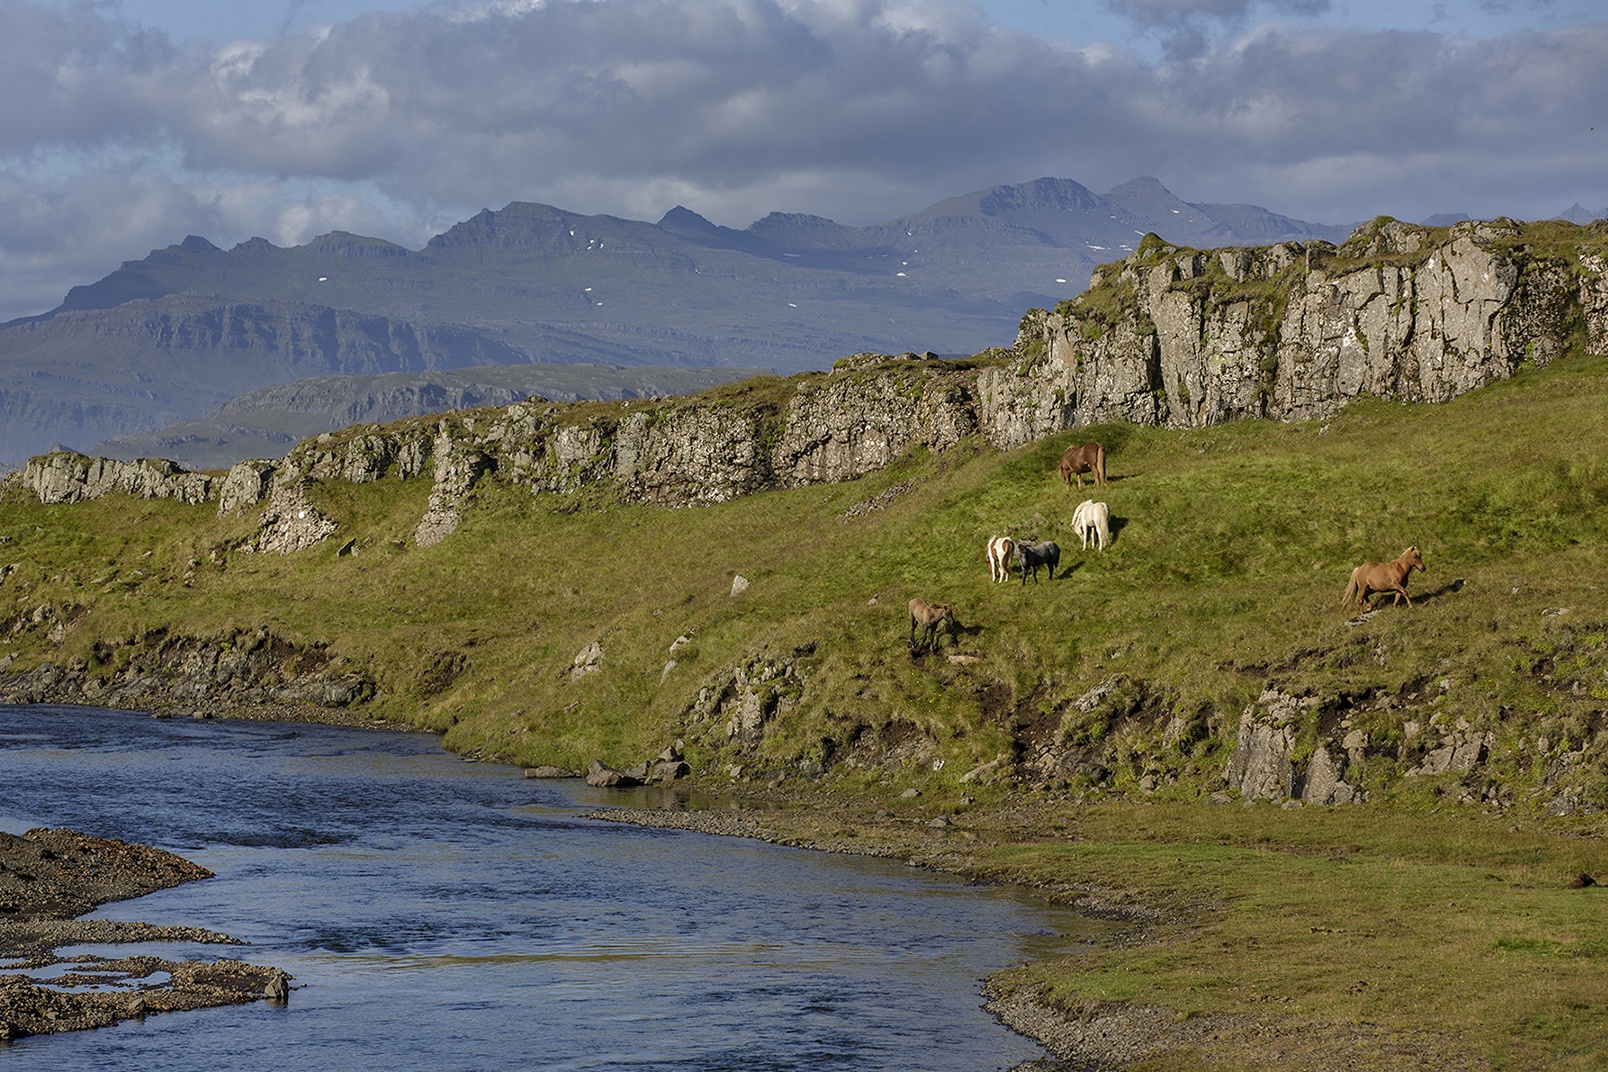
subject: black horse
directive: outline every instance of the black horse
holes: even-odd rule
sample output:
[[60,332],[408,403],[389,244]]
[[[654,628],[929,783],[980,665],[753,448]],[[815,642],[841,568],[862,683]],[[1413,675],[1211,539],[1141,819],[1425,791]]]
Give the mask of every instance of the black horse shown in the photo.
[[1030,571],[1036,585],[1038,567],[1042,565],[1047,567],[1049,580],[1053,580],[1054,572],[1059,563],[1060,551],[1055,542],[1032,544],[1018,543],[1016,547],[1017,562],[1022,572],[1022,582],[1024,586]]

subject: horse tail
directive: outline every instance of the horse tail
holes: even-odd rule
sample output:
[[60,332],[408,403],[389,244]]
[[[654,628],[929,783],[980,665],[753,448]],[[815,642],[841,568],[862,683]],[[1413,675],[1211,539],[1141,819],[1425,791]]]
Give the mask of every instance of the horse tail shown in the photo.
[[1096,444],[1096,452],[1094,462],[1096,478],[1096,483],[1100,485],[1106,485],[1105,448],[1100,444]]
[[1358,596],[1360,586],[1355,571],[1354,571],[1348,584],[1340,607],[1344,609],[1350,605]]

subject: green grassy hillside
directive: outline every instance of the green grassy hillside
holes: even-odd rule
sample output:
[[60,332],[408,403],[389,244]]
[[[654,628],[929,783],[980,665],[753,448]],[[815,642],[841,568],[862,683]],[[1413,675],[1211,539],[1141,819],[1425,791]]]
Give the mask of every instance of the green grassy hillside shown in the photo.
[[[781,841],[894,855],[983,878],[1036,884],[1074,900],[1089,893],[1130,925],[1096,950],[1044,957],[994,980],[999,993],[1030,993],[1077,1025],[1099,1025],[1141,1005],[1140,1036],[1179,1035],[1138,1069],[1601,1068],[1608,1020],[1600,905],[1602,807],[1608,799],[1608,614],[1603,597],[1608,478],[1608,359],[1576,357],[1435,407],[1359,401],[1323,424],[1240,423],[1184,432],[1112,426],[1079,430],[1109,446],[1108,501],[1118,527],[1110,550],[1082,552],[1068,525],[1077,500],[1054,473],[1066,436],[1003,455],[979,443],[914,458],[859,482],[753,496],[717,507],[670,511],[619,504],[605,487],[537,498],[487,479],[446,542],[421,550],[410,539],[430,493],[428,481],[317,485],[313,495],[342,529],[316,549],[286,557],[240,554],[255,518],[219,519],[212,508],[120,499],[45,508],[12,483],[0,504],[0,668],[15,678],[50,664],[111,682],[179,635],[229,650],[278,637],[286,656],[368,675],[378,690],[359,712],[442,733],[449,749],[528,764],[637,763],[679,738],[705,786],[738,777],[753,798],[781,805],[763,820]],[[1369,745],[1348,776],[1370,794],[1365,807],[1211,807],[1244,708],[1269,687],[1307,699],[1296,751],[1359,730]],[[1352,565],[1393,557],[1409,543],[1421,547],[1429,571],[1411,578],[1414,603],[1358,619],[1338,606]],[[1003,532],[1061,543],[1063,568],[1052,582],[990,584],[983,543]],[[1461,720],[1491,737],[1470,770],[1415,776],[1426,737]],[[913,596],[953,602],[959,627],[931,653],[910,652],[905,604]],[[1045,748],[1083,750],[1100,768],[1050,776],[1030,764]],[[1020,782],[961,777],[1000,756],[1019,761]],[[577,654],[597,642],[596,672],[573,676]]]
[[[1371,792],[1417,791],[1406,726],[1462,718],[1497,735],[1474,789],[1506,803],[1553,797],[1561,779],[1604,800],[1602,758],[1594,748],[1608,694],[1601,542],[1608,519],[1608,362],[1582,357],[1435,407],[1361,401],[1324,424],[1239,423],[1185,432],[1108,425],[1078,432],[1107,443],[1111,483],[1102,492],[1117,526],[1110,550],[1082,552],[1069,524],[1079,493],[1058,483],[1055,463],[1069,436],[1003,455],[979,443],[916,458],[856,483],[758,495],[718,507],[673,511],[619,504],[601,487],[573,496],[537,496],[485,481],[457,534],[433,549],[411,545],[429,482],[318,485],[314,495],[342,529],[321,547],[286,558],[231,552],[254,519],[218,520],[210,508],[124,500],[45,508],[13,488],[0,508],[12,673],[46,661],[109,677],[119,670],[118,652],[157,634],[228,639],[261,628],[298,645],[324,644],[336,663],[373,676],[376,717],[444,732],[448,748],[520,763],[633,763],[681,737],[702,774],[739,762],[753,775],[867,767],[879,778],[945,785],[982,763],[1051,743],[1100,747],[1107,774],[1101,788],[1131,791],[1148,772],[1163,795],[1196,797],[1220,774],[1242,709],[1268,687],[1318,699],[1302,732],[1309,743],[1348,719],[1372,745],[1359,777]],[[1415,603],[1350,623],[1338,603],[1353,564],[1393,558],[1410,543],[1421,547],[1429,570],[1412,578]],[[988,536],[1004,533],[1060,543],[1063,567],[1053,582],[990,584],[982,552]],[[953,603],[960,627],[931,654],[910,653],[905,603],[913,596]],[[763,740],[728,736],[732,707],[715,710],[736,669],[754,679]],[[597,672],[571,680],[573,659],[593,640],[603,649]],[[1076,704],[1103,683],[1110,699]],[[1547,761],[1570,752],[1567,771]]]

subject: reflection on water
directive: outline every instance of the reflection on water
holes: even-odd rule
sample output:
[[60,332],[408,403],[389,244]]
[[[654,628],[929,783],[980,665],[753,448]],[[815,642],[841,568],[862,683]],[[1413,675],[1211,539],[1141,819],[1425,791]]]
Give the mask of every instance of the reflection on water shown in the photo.
[[[781,848],[763,843],[584,820],[583,810],[647,798],[570,783],[528,782],[513,768],[464,762],[441,752],[434,737],[272,723],[154,720],[134,713],[60,707],[0,708],[0,830],[56,825],[173,850],[211,869],[217,878],[101,908],[103,918],[200,925],[250,941],[227,955],[282,967],[296,977],[291,1001],[151,1017],[96,1031],[21,1040],[0,1051],[0,1069],[219,1068],[375,1069],[888,1070],[979,1072],[1042,1057],[1045,1052],[1001,1027],[980,1008],[980,977],[1085,926],[1074,914],[879,861]],[[216,959],[218,947],[172,945],[85,949],[113,957],[146,951],[172,958]]]

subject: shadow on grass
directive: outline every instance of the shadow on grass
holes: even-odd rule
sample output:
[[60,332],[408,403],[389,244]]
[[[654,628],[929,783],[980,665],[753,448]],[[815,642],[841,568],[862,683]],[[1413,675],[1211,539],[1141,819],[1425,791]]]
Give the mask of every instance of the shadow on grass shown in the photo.
[[949,626],[934,639],[932,646],[926,646],[920,643],[919,637],[917,643],[907,643],[907,651],[912,660],[921,660],[928,656],[934,655],[951,656],[964,654],[961,650],[963,640],[979,638],[986,629],[981,623],[965,624],[957,617]]
[[[1404,611],[1411,609],[1404,603],[1398,603],[1396,594],[1392,592],[1372,593],[1361,608],[1359,614],[1349,620],[1349,624],[1359,624],[1387,610],[1398,609]],[[1466,583],[1465,579],[1459,578],[1451,581],[1434,590],[1424,591],[1410,597],[1414,608],[1433,602],[1449,594],[1460,592]]]
[[1460,592],[1466,583],[1464,579],[1457,578],[1433,590],[1428,590],[1412,597],[1415,605],[1429,603],[1449,594]]

